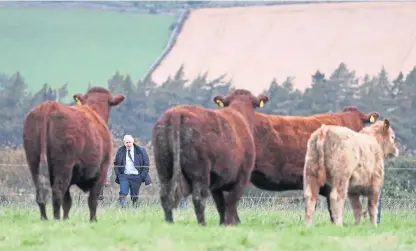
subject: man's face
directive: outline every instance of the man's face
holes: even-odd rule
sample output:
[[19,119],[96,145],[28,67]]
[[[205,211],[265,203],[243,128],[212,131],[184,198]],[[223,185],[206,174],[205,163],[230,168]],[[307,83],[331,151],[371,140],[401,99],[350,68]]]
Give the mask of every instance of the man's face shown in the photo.
[[127,149],[131,149],[133,145],[133,143],[130,139],[126,139],[124,142],[124,146],[125,145]]

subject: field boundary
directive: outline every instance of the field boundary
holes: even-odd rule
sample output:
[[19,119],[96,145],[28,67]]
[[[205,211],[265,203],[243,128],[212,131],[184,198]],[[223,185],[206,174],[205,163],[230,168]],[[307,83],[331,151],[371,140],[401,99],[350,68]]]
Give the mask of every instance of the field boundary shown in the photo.
[[158,57],[150,67],[143,79],[145,80],[149,78],[153,72],[160,64],[170,52],[176,43],[177,38],[182,30],[183,27],[185,23],[188,19],[191,9],[187,9],[178,18],[176,26],[172,32],[167,44],[161,55]]
[[[254,196],[246,195],[241,197],[238,203],[239,210],[246,208],[252,208],[261,209],[272,208],[277,211],[285,210],[294,211],[304,210],[304,200],[302,195],[296,196],[278,196],[274,197],[268,196]],[[35,193],[15,194],[8,194],[0,193],[0,207],[10,206],[27,207],[37,208]],[[395,198],[386,196],[382,196],[381,204],[382,212],[389,211],[414,211],[416,204],[416,198]],[[100,205],[108,207],[119,207],[119,200],[118,189],[106,189],[105,187],[102,201],[100,199]],[[79,191],[71,193],[74,207],[88,208],[88,194]],[[139,195],[139,202],[142,207],[146,207],[154,205],[160,206],[160,199],[158,195],[151,196],[147,195]],[[325,197],[319,196],[316,209],[322,210],[326,212],[327,208],[327,203]],[[188,196],[187,198],[182,200],[179,208],[184,207],[193,208],[192,196]],[[205,201],[207,207],[215,207],[215,203],[212,197],[209,195]],[[365,212],[367,209],[368,198],[361,195],[360,201]],[[347,197],[343,206],[345,211],[352,211],[350,203]],[[47,204],[51,205],[51,196],[49,196]],[[131,198],[129,194],[127,198],[130,203]]]

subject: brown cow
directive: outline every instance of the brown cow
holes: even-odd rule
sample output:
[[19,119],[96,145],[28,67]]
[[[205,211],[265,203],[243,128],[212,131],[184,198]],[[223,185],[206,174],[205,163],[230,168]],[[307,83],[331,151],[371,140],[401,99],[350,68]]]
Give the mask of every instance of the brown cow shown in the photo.
[[[240,222],[237,212],[237,204],[243,193],[244,188],[248,184],[251,171],[254,167],[255,153],[255,145],[253,137],[253,122],[255,118],[255,108],[263,106],[268,100],[268,96],[260,95],[256,98],[249,91],[240,89],[225,97],[221,95],[214,98],[214,102],[225,108],[216,110],[187,105],[172,107],[162,115],[153,128],[152,141],[157,171],[161,184],[160,197],[165,216],[165,222],[173,223],[172,210],[177,207],[180,200],[191,193],[198,223],[202,225],[206,225],[204,212],[205,206],[205,200],[211,192],[220,216],[220,224],[233,225]],[[225,196],[224,191],[229,193]]]
[[376,219],[379,193],[383,183],[384,175],[384,158],[391,156],[398,156],[399,151],[395,144],[395,134],[393,130],[390,126],[389,120],[377,121],[376,123],[357,132],[345,127],[323,125],[317,130],[313,132],[307,143],[307,151],[305,157],[304,177],[305,219],[306,225],[312,225],[312,215],[315,209],[319,188],[326,184],[332,188],[329,196],[331,201],[330,205],[334,220],[335,225],[342,226],[342,212],[347,194],[354,212],[355,224],[359,224],[362,217],[362,213],[361,204],[359,199],[360,195],[368,197],[368,209],[371,223],[376,225]]
[[[358,132],[362,129],[365,123],[370,123],[376,121],[379,117],[378,112],[372,112],[365,114],[352,105],[344,108],[342,112],[321,114],[309,116],[291,116],[269,115],[260,113],[256,113],[257,120],[256,124],[254,137],[256,142],[256,159],[255,168],[251,176],[251,183],[260,189],[274,191],[299,190],[303,190],[303,176],[304,158],[306,151],[307,141],[311,134],[323,124],[344,126]],[[330,189],[327,185],[320,189],[320,194],[326,197],[328,205],[330,203],[329,196]]]
[[96,221],[97,198],[105,180],[112,153],[112,136],[107,126],[111,107],[119,104],[126,98],[122,94],[112,96],[108,90],[100,87],[93,87],[85,95],[79,94],[73,95],[74,99],[82,105],[76,106],[67,106],[54,101],[47,101],[31,110],[26,116],[23,123],[23,144],[27,160],[36,189],[36,200],[39,206],[41,219],[47,220],[45,204],[47,199],[49,181],[52,187],[53,210],[55,219],[60,220],[60,208],[63,207],[63,218],[67,219],[72,203],[69,188],[73,183],[85,192],[90,191],[88,202],[90,213],[90,221]]

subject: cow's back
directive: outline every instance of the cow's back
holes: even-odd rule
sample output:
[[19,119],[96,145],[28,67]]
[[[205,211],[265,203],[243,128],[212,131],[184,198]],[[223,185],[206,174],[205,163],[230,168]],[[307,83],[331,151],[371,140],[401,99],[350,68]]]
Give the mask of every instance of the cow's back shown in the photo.
[[[252,130],[243,116],[239,113],[229,108],[214,110],[203,109],[196,111],[182,113],[185,117],[181,132],[185,140],[183,148],[186,153],[186,147],[193,148],[201,154],[208,155],[213,161],[222,163],[229,162],[230,165],[237,165],[244,160],[245,150],[253,151],[254,145]],[[193,144],[186,144],[190,142],[191,140]]]
[[320,128],[322,124],[342,126],[355,130],[360,130],[362,127],[362,121],[355,113],[335,114],[319,114],[307,117],[295,116],[291,116],[269,115],[260,113],[256,113],[256,119],[254,131],[254,137],[256,145],[256,157],[255,168],[251,180],[253,184],[262,189],[279,191],[281,190],[302,189],[303,170],[307,145],[307,141],[313,132]]
[[[71,107],[64,107],[51,113],[48,123],[48,144],[53,147],[49,149],[55,153],[50,157],[58,161],[62,158],[73,161],[75,166],[84,170],[79,170],[83,177],[82,179],[89,179],[98,174],[98,168],[103,162],[111,158],[112,146],[112,136],[104,120],[88,106],[73,106]],[[97,168],[85,168],[94,166]],[[64,156],[61,155],[65,152]]]
[[338,172],[343,173],[343,175],[349,176],[357,166],[360,158],[360,148],[357,141],[356,135],[357,133],[345,127],[329,126],[327,125],[322,127],[322,129],[326,130],[325,136],[321,140],[322,140],[322,144],[324,156],[318,156],[324,159],[324,164],[330,180],[331,175]]
[[[370,184],[374,174],[380,171],[377,168],[375,164],[377,158],[382,159],[381,150],[375,138],[368,135],[361,134],[344,127],[326,126],[327,130],[326,135],[323,140],[324,150],[324,156],[319,156],[320,158],[324,158],[326,172],[329,179],[334,175],[338,175],[338,177],[350,177],[349,180],[350,191],[352,192],[356,189],[361,189],[366,187]],[[336,186],[336,184],[331,184],[331,186]]]
[[[286,156],[286,162],[289,162],[298,167],[303,165],[303,158],[306,151],[307,142],[312,133],[318,129],[322,124],[342,126],[359,130],[361,125],[356,125],[355,120],[338,116],[320,114],[315,116],[305,117],[269,115],[261,114],[256,114],[258,120],[255,135],[256,143],[260,152],[265,151],[264,147],[269,147],[273,149],[273,152],[279,152],[284,156]],[[262,154],[258,154],[258,160],[262,162]],[[263,159],[267,162],[267,157]]]
[[41,152],[41,131],[43,126],[45,126],[51,112],[59,110],[63,105],[55,101],[45,101],[39,105],[28,112],[25,117],[23,121],[22,135],[23,141],[23,145],[26,155],[27,161],[34,164],[33,166],[37,165],[39,161]]
[[[170,136],[172,128],[172,124],[179,122],[182,116],[182,124],[180,125],[181,151],[181,163],[185,173],[191,173],[193,169],[197,167],[201,159],[208,159],[212,165],[213,171],[219,174],[226,173],[229,179],[235,179],[238,171],[238,167],[249,157],[249,152],[254,161],[254,143],[252,129],[245,118],[239,113],[227,108],[216,110],[212,110],[200,107],[188,106],[178,106],[168,110],[163,114],[154,127],[155,151],[161,158],[169,158],[168,154],[162,152],[171,153],[173,145]],[[165,163],[172,163],[172,160],[165,160]],[[221,162],[221,165],[216,164]]]

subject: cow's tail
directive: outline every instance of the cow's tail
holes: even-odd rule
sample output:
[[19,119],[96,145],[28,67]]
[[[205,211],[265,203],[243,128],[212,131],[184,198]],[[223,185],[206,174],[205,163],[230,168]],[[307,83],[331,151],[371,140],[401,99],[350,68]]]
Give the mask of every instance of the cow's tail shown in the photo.
[[324,147],[326,136],[328,132],[328,128],[326,126],[322,126],[320,131],[318,135],[317,134],[316,144],[318,163],[318,169],[317,171],[318,183],[321,187],[325,184],[326,180],[326,175],[325,160]]
[[40,133],[40,159],[38,172],[37,179],[37,188],[38,190],[37,195],[37,199],[38,203],[46,204],[47,197],[49,185],[49,170],[47,158],[47,133],[48,127],[47,118],[45,115],[42,119],[42,121]]
[[176,208],[178,204],[183,195],[182,186],[184,185],[182,181],[183,176],[182,172],[181,163],[181,136],[180,134],[183,123],[183,119],[184,119],[182,114],[178,114],[175,119],[172,120],[172,127],[170,137],[171,135],[171,140],[170,140],[172,148],[173,158],[172,177],[170,181],[170,186],[169,197],[171,198],[172,206]]

